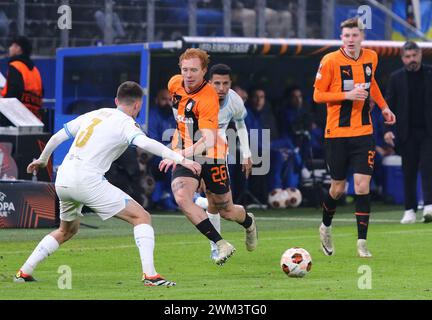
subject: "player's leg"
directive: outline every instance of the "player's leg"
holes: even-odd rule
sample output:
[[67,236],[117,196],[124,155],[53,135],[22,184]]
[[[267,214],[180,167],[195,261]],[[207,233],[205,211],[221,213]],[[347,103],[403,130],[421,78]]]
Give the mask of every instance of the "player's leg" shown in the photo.
[[402,170],[403,174],[404,192],[404,199],[405,209],[404,214],[400,222],[402,224],[411,224],[416,222],[416,215],[418,202],[417,195],[417,177],[420,158],[419,141],[414,137],[410,137],[405,143],[401,144]]
[[247,213],[243,206],[234,204],[232,198],[232,194],[230,190],[224,194],[220,194],[214,193],[208,188],[206,193],[209,203],[209,208],[215,211],[217,210],[222,217],[227,220],[234,221],[241,225],[245,228],[246,236],[246,247],[248,251],[252,251],[256,249],[257,243],[257,231],[255,219],[254,215],[251,213]]
[[64,194],[64,190],[60,190],[56,186],[57,193],[60,199],[60,220],[61,220],[59,228],[44,237],[39,243],[15,276],[14,281],[19,282],[35,281],[32,275],[34,270],[38,264],[54,253],[59,247],[63,243],[67,241],[75,235],[78,231],[80,223],[78,218],[81,214],[82,205],[69,199],[68,196]]
[[[199,190],[195,194],[194,199],[194,203],[196,204],[204,210],[206,210],[206,213],[210,221],[220,235],[221,232],[220,221],[220,216],[217,210],[214,206],[209,208],[209,203],[207,198],[201,196],[201,193],[206,193],[206,188],[205,183],[203,179],[201,179],[200,184]],[[209,240],[211,253],[209,257],[213,260],[217,260],[218,254],[217,245],[213,241]]]
[[214,227],[207,216],[203,209],[196,205],[193,201],[193,196],[195,192],[199,187],[200,177],[198,177],[192,172],[186,168],[178,164],[173,173],[172,190],[176,201],[179,207],[185,215],[195,226],[199,231],[211,241],[217,244],[218,248],[218,256],[215,262],[221,266],[235,251],[234,247],[223,239],[219,233]]
[[346,138],[335,138],[333,139],[326,139],[325,144],[327,166],[331,176],[331,183],[330,188],[324,196],[323,205],[322,203],[323,213],[322,222],[319,228],[320,237],[322,250],[325,255],[329,256],[333,255],[335,251],[332,238],[332,220],[336,211],[337,201],[345,192],[346,180],[346,173],[348,166],[348,158],[346,150]]
[[154,264],[154,252],[155,242],[154,231],[151,222],[151,216],[146,210],[133,199],[128,199],[126,206],[120,212],[116,214],[116,217],[128,222],[134,226],[134,234],[135,242],[139,251],[142,266],[143,276],[142,282],[147,286],[172,286],[177,283],[165,280],[156,270]]
[[225,219],[235,221],[243,226],[246,231],[246,245],[248,250],[250,251],[254,250],[257,244],[257,233],[255,220],[253,214],[248,214],[242,206],[233,204],[232,195],[230,188],[230,182],[229,175],[226,164],[226,160],[219,160],[214,163],[208,162],[203,164],[202,175],[206,188],[206,193],[209,203],[209,209],[214,212],[218,212]]
[[82,201],[98,215],[102,220],[106,220],[114,216],[126,221],[134,226],[133,232],[135,241],[137,246],[142,264],[143,276],[143,281],[145,285],[161,285],[170,286],[176,284],[162,278],[155,270],[153,254],[154,250],[154,231],[151,225],[151,217],[147,211],[127,194],[107,181],[108,180],[97,181],[93,181],[91,190],[86,190],[82,196]]
[[358,233],[357,250],[360,257],[368,258],[372,256],[367,247],[366,241],[369,223],[369,219],[371,210],[370,189],[370,183],[374,167],[375,145],[372,135],[351,138],[350,143],[350,162],[353,168],[354,172],[355,209],[356,220]]
[[359,256],[366,258],[372,256],[367,248],[366,243],[367,234],[368,230],[371,207],[370,200],[370,186],[371,176],[363,174],[354,174],[355,205],[355,211],[357,225],[358,235],[357,247]]
[[[208,195],[206,191],[207,202],[208,204],[206,212],[209,219],[212,224],[219,233],[220,235],[221,231],[220,220],[220,215],[216,206],[208,201]],[[211,259],[215,260],[217,258],[218,254],[217,246],[214,242],[210,241],[210,245],[211,253],[210,255]]]

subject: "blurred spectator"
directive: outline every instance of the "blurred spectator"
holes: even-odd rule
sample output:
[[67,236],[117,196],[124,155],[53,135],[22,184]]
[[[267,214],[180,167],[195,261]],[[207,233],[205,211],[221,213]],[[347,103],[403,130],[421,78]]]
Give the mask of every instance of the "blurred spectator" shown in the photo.
[[240,23],[242,27],[243,37],[256,37],[256,12],[254,8],[254,4],[249,3],[245,4],[243,0],[232,0],[232,21],[235,22]]
[[300,154],[304,161],[310,160],[312,158],[323,158],[323,133],[324,129],[319,125],[310,106],[304,102],[303,94],[299,86],[294,85],[289,87],[285,91],[285,95],[283,107],[277,112],[278,125],[282,138],[288,138],[292,140],[295,146],[300,149]]
[[[249,139],[252,151],[257,148],[260,156],[266,159],[265,155],[270,156],[270,148],[269,141],[262,141],[263,131],[268,129],[270,132],[270,140],[275,140],[278,136],[276,125],[276,121],[270,106],[266,101],[265,90],[256,86],[249,91],[249,98],[246,104],[246,107],[248,114],[245,120],[246,125],[249,132]],[[268,175],[253,175],[249,177],[248,182],[249,188],[252,193],[260,202],[264,204],[267,202],[268,186]],[[257,159],[253,159],[253,163],[259,166],[262,166]],[[253,130],[258,134],[251,135],[251,130]]]
[[240,86],[238,85],[234,85],[232,88],[242,99],[244,103],[246,103],[248,99],[248,95],[247,91]]
[[[123,24],[119,16],[116,12],[113,12],[112,17],[113,39],[124,38],[126,35],[125,30],[124,32]],[[98,9],[94,14],[94,18],[100,31],[102,35],[104,34],[105,26],[105,18],[106,16],[104,11],[100,9]]]
[[[212,0],[197,0],[196,18],[197,24],[197,36],[207,36],[211,35],[216,36],[223,36],[223,14],[220,1]],[[171,23],[178,24],[185,26],[189,26],[189,18],[190,14],[188,0],[161,0],[161,5],[167,9],[167,18]]]
[[[267,0],[267,7],[265,8],[266,36],[274,38],[288,38],[294,36],[292,14],[290,10],[290,2],[277,0]],[[256,37],[257,14],[256,1],[254,0],[232,0],[232,7],[233,8],[232,17],[233,21],[242,23],[244,36],[249,37]]]
[[267,7],[265,12],[266,20],[267,31],[269,37],[278,38],[290,38],[296,36],[293,28],[293,15],[291,11],[292,7],[291,8],[292,3],[289,1],[271,0],[267,0]]
[[0,38],[4,38],[8,37],[9,33],[9,20],[6,14],[3,10],[0,10]]
[[9,56],[10,58],[8,63],[7,82],[1,93],[4,98],[16,98],[22,102],[35,116],[42,120],[42,106],[43,88],[41,76],[38,69],[30,58],[32,51],[32,45],[28,38],[20,36],[14,39],[13,39],[9,48]]
[[[171,97],[167,89],[162,89],[158,91],[155,101],[155,105],[149,108],[148,136],[164,144],[168,144],[167,138],[171,137],[173,132],[176,127],[176,121],[173,115]],[[152,195],[152,199],[153,203],[166,210],[175,210],[177,209],[171,189],[171,171],[164,173],[160,172],[158,168],[161,158],[159,157],[153,156],[149,164],[149,172],[152,174],[156,181],[155,189]]]

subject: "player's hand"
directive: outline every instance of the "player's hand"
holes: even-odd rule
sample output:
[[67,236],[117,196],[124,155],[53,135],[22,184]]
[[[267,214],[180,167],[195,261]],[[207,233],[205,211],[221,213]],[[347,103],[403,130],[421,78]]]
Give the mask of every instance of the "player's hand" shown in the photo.
[[393,133],[393,132],[390,131],[384,134],[384,139],[387,144],[393,147],[395,146],[394,141],[395,137]]
[[160,171],[165,173],[172,167],[174,171],[176,164],[173,160],[167,159],[163,159],[159,164],[159,169]]
[[33,173],[34,171],[38,172],[39,169],[42,168],[46,167],[47,164],[43,161],[38,159],[36,159],[28,165],[27,169],[27,173]]
[[365,90],[361,88],[357,87],[350,91],[346,92],[345,97],[347,100],[358,101],[362,101],[366,100],[369,95],[369,93]]
[[384,123],[388,125],[392,125],[396,123],[396,118],[395,114],[391,111],[389,107],[387,107],[382,110],[382,114],[384,118]]
[[188,159],[184,159],[181,163],[181,165],[190,170],[195,174],[198,176],[201,174],[201,165],[198,163],[194,161]]
[[251,159],[250,157],[245,159],[244,158],[244,163],[242,165],[242,172],[244,172],[247,179],[250,175],[252,170],[252,166],[253,164]]

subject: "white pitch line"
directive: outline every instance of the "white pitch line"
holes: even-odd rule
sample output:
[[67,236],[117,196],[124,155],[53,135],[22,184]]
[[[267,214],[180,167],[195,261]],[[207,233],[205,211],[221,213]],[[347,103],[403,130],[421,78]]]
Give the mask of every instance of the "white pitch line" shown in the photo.
[[[292,217],[256,217],[255,216],[256,220],[269,221],[303,221],[308,222],[306,221],[315,222],[319,222],[323,219],[319,218],[312,218]],[[399,220],[393,219],[375,219],[371,218],[370,222],[385,223],[392,223],[399,222]],[[151,217],[158,218],[182,218],[186,219],[186,217],[181,215],[154,215]],[[356,218],[334,218],[333,221],[340,222],[356,222]]]
[[[117,246],[107,246],[93,247],[71,248],[62,248],[58,250],[69,252],[94,251],[106,251],[120,249],[132,248],[136,248],[136,245],[119,245]],[[315,238],[319,239],[318,234],[314,235],[301,235],[289,236],[290,232],[291,231],[287,230],[287,236],[279,237],[269,237],[261,236],[260,241],[290,240],[304,239]],[[156,243],[156,246],[171,246],[174,244],[177,246],[187,245],[190,246],[202,245],[202,242],[194,240],[195,241],[177,241],[160,243]],[[392,231],[380,232],[380,234],[403,234],[420,233],[432,233],[432,229],[413,229],[411,230],[404,230]],[[335,238],[348,237],[354,237],[356,233],[352,232],[347,233],[335,233]],[[31,250],[23,250],[21,251],[11,251],[4,253],[4,255],[23,254],[29,254]]]

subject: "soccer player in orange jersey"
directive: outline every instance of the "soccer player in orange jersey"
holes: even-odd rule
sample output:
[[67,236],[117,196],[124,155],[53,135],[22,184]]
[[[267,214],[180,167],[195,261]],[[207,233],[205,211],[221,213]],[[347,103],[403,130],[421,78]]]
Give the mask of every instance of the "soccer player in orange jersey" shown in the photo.
[[378,61],[376,51],[362,48],[361,44],[364,38],[364,28],[360,20],[356,18],[352,18],[341,23],[341,37],[343,45],[340,49],[325,55],[321,61],[314,85],[314,102],[327,104],[327,121],[325,131],[326,162],[332,179],[330,188],[324,199],[323,206],[323,219],[319,229],[322,249],[325,255],[331,256],[335,253],[331,233],[331,224],[336,208],[337,201],[345,192],[347,170],[350,165],[354,172],[355,207],[358,233],[357,250],[359,256],[366,258],[372,256],[366,245],[366,241],[370,211],[370,182],[373,171],[375,151],[373,137],[373,130],[370,114],[369,102],[372,98],[380,108],[386,124],[392,125],[396,122],[396,118],[389,108],[381,93],[374,76]]
[[[205,184],[208,196],[209,206],[218,210],[222,217],[228,220],[235,221],[242,225],[246,231],[246,244],[248,251],[255,249],[257,238],[254,216],[250,215],[240,206],[234,206],[230,192],[228,172],[225,159],[227,147],[226,142],[218,136],[219,96],[215,89],[203,79],[209,63],[209,56],[205,51],[193,48],[185,51],[179,58],[179,63],[181,74],[173,76],[168,83],[168,88],[173,98],[173,112],[177,122],[177,129],[173,136],[172,147],[186,157],[193,158],[203,165],[200,176],[185,167],[180,165],[174,166],[172,177],[172,190],[177,203],[185,215],[197,228],[203,234],[217,245],[218,255],[214,261],[221,266],[235,251],[234,247],[223,239],[211,223],[204,210],[193,202],[194,193],[198,188],[202,179]],[[165,171],[175,164],[170,160],[163,160],[160,164],[160,169]]]

